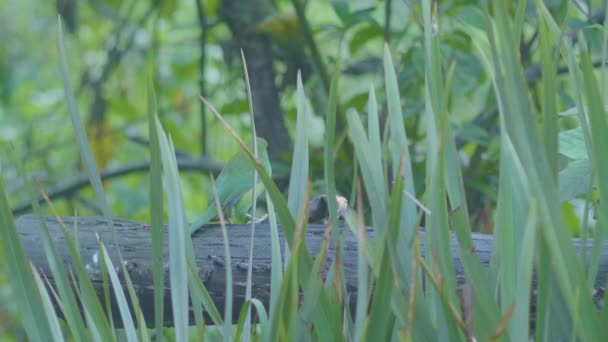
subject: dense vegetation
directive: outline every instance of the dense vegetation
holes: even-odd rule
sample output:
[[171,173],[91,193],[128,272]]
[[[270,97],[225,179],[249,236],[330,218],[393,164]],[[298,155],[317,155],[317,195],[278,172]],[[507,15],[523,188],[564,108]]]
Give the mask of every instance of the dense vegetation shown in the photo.
[[[82,2],[58,0],[56,6],[11,2],[4,5],[0,30],[2,41],[0,129],[3,133],[0,214],[1,267],[0,282],[0,336],[87,340],[144,339],[165,334],[179,340],[205,333],[208,338],[361,340],[388,337],[418,340],[502,339],[513,340],[569,338],[596,341],[608,339],[605,309],[595,307],[592,296],[607,219],[608,188],[601,176],[608,173],[608,158],[601,152],[608,143],[608,121],[604,103],[607,44],[606,7],[594,1],[512,1],[478,2],[336,1],[116,1]],[[13,217],[33,209],[38,214],[117,216],[151,222],[153,241],[158,242],[161,222],[169,221],[172,300],[175,328],[146,330],[131,286],[121,290],[113,267],[107,267],[108,286],[122,305],[122,329],[115,330],[91,291],[84,268],[73,269],[80,286],[75,295],[43,228],[40,234],[59,289],[50,294],[19,248]],[[261,202],[290,242],[284,247],[273,241],[273,280],[269,308],[253,298],[243,309],[242,321],[231,323],[232,312],[219,313],[192,272],[185,224],[203,211],[214,191],[209,176],[251,139],[253,130],[268,141],[273,177],[258,163],[257,169],[267,191]],[[308,198],[323,193],[347,196],[352,207],[343,219],[344,230],[332,229],[332,240],[338,247],[348,233],[358,237],[359,260],[357,293],[346,292],[339,258],[325,279],[318,276],[324,255],[313,256],[301,240],[301,209]],[[489,267],[483,267],[471,249],[471,230],[493,234],[495,247]],[[449,243],[449,232],[457,233],[467,283],[458,289]],[[570,245],[573,235],[594,240],[588,263]],[[421,224],[427,229],[425,258],[420,257],[416,232]],[[188,332],[188,300],[193,302],[197,326]],[[63,303],[62,320],[50,308],[50,297]],[[41,192],[51,195],[53,206],[37,206]],[[377,239],[369,240],[361,228],[372,226]],[[530,296],[533,267],[537,278],[536,296]],[[279,249],[290,248],[291,257],[281,260]],[[356,295],[355,315],[345,306]],[[88,310],[83,318],[77,311],[77,300]],[[214,322],[202,321],[203,307]],[[247,310],[256,311],[257,321],[251,322]],[[333,210],[328,221],[338,226]],[[130,316],[127,301],[136,303]],[[227,284],[227,301],[233,292]]]

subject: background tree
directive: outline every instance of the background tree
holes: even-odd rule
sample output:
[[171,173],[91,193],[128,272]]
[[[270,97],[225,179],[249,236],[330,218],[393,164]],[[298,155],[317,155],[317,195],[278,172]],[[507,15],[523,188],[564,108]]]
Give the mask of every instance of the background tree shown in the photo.
[[[194,217],[206,207],[207,171],[215,171],[236,152],[236,145],[211,116],[207,115],[197,96],[203,95],[247,137],[250,132],[240,53],[242,47],[248,64],[258,134],[268,141],[276,181],[284,188],[288,174],[289,154],[295,123],[294,79],[299,69],[311,98],[311,177],[313,196],[321,192],[322,164],[321,152],[329,72],[338,58],[343,61],[337,133],[337,184],[339,192],[353,199],[353,149],[345,140],[345,113],[352,110],[365,113],[369,81],[378,84],[383,41],[391,41],[404,103],[404,123],[412,145],[417,189],[423,189],[426,153],[422,148],[426,135],[421,119],[424,106],[422,51],[420,5],[412,2],[264,0],[246,1],[122,1],[106,0],[78,4],[72,1],[59,0],[53,4],[35,5],[30,2],[10,2],[3,5],[0,35],[6,43],[1,49],[1,139],[12,143],[63,213],[97,213],[82,175],[67,116],[58,69],[57,50],[53,34],[57,13],[63,15],[71,48],[70,64],[77,86],[76,90],[98,166],[110,179],[105,182],[116,215],[146,220],[146,189],[147,135],[143,97],[149,77],[157,87],[159,114],[175,142],[182,168],[203,172],[183,174],[189,217]],[[438,4],[441,21],[442,49],[445,59],[455,63],[455,89],[450,117],[457,138],[472,217],[478,230],[489,232],[496,199],[497,170],[499,150],[497,109],[490,83],[470,37],[458,24],[478,20],[478,10],[473,0]],[[563,209],[571,219],[573,229],[578,226],[577,210],[585,203],[577,199],[589,186],[588,168],[568,167],[570,154],[558,162],[563,172]],[[544,85],[538,83],[541,67],[537,62],[539,42],[532,5],[525,15],[531,29],[523,31],[520,54],[539,114],[543,105],[537,101]],[[590,6],[570,15],[569,34],[573,39],[583,33],[596,57],[602,39],[590,24],[603,22],[602,7],[592,1]],[[12,163],[4,162],[1,171],[11,182],[10,192],[16,214],[30,209]],[[548,7],[558,19],[565,17],[566,1],[556,1]],[[573,103],[563,92],[556,90],[561,103]],[[572,120],[563,116],[561,129],[572,127]],[[379,87],[378,99],[385,97]],[[560,64],[559,75],[566,70]]]

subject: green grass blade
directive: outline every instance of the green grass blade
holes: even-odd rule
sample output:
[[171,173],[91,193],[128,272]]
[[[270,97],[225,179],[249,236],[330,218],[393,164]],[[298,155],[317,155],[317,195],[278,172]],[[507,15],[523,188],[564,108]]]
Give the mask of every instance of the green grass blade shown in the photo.
[[[608,57],[608,7],[604,5],[604,14],[603,31],[601,63],[600,76],[601,83],[600,84],[600,93],[605,95],[606,85],[606,61]],[[603,103],[607,103],[604,100]]]
[[372,150],[371,143],[366,134],[360,119],[355,111],[349,111],[347,114],[348,134],[350,139],[354,146],[356,155],[359,165],[367,194],[370,199],[370,204],[372,211],[372,216],[373,226],[378,234],[384,232],[386,228],[387,208],[386,198],[387,199],[384,173],[378,166],[383,164],[378,164],[373,156],[381,156],[381,150]]
[[225,299],[224,322],[223,333],[224,341],[228,342],[232,340],[232,316],[233,294],[232,267],[229,240],[225,222],[224,220],[223,213],[217,191],[214,177],[210,174],[214,198],[216,205],[221,227],[224,246],[224,253],[227,267],[225,267],[225,282],[226,290]]
[[[493,255],[497,260],[497,271],[499,279],[500,289],[500,301],[505,304],[502,309],[507,310],[508,305],[512,302],[515,290],[516,268],[515,270],[519,246],[515,241],[525,215],[514,215],[518,212],[516,208],[519,201],[527,205],[527,197],[521,193],[521,186],[517,181],[517,177],[512,166],[513,161],[511,160],[506,148],[501,150],[501,158],[499,180],[499,188],[496,219],[494,234],[494,244]],[[503,146],[506,145],[506,137],[503,137]]]
[[297,115],[295,141],[291,170],[288,197],[288,207],[293,217],[299,220],[300,210],[305,200],[308,182],[309,158],[309,151],[308,142],[309,138],[308,131],[309,113],[306,96],[304,92],[302,81],[300,72],[298,73],[297,84]]
[[[307,100],[304,91],[300,73],[298,73],[297,80],[297,93],[296,97],[297,105],[297,112],[296,131],[294,151],[292,161],[289,186],[288,191],[288,205],[291,215],[295,218],[297,223],[301,218],[297,215],[304,214],[299,211],[307,200],[305,195],[307,191],[309,167],[309,154],[308,113]],[[285,262],[287,263],[290,258],[290,250],[288,240],[285,243]]]
[[[497,325],[500,319],[498,306],[492,295],[492,287],[486,271],[482,266],[478,257],[474,252],[475,249],[471,237],[471,232],[463,180],[460,165],[460,161],[450,125],[446,124],[450,119],[448,115],[448,97],[445,96],[439,121],[443,124],[439,127],[441,139],[445,146],[439,165],[444,164],[444,180],[449,200],[452,210],[450,216],[451,226],[456,233],[459,243],[461,259],[468,284],[463,285],[472,287],[471,295],[472,311],[468,313],[473,316],[475,335],[484,340],[491,336],[493,327]],[[444,94],[451,94],[455,64],[451,63],[447,76],[444,89]],[[451,273],[451,267],[447,268]],[[451,304],[454,305],[453,298]]]
[[61,20],[59,18],[58,33],[58,37],[60,54],[61,72],[64,84],[65,93],[68,105],[70,116],[76,137],[81,157],[85,166],[90,183],[93,188],[95,195],[97,204],[100,208],[110,228],[113,243],[118,251],[119,262],[126,281],[131,300],[142,332],[145,331],[145,321],[139,305],[137,296],[134,289],[124,261],[120,252],[119,244],[110,214],[100,177],[93,156],[78,109],[69,74],[69,68],[68,68]]
[[[293,333],[294,321],[297,314],[298,285],[297,284],[297,256],[291,258],[285,270],[284,275],[276,308],[278,313],[270,318],[270,337],[269,341],[286,340],[290,340],[295,337],[290,335]],[[297,246],[291,246],[295,249]]]
[[[399,230],[392,235],[396,242],[396,254],[393,258],[397,271],[396,276],[401,292],[394,292],[393,303],[395,298],[404,296],[409,298],[405,305],[399,305],[394,311],[399,317],[403,315],[401,311],[407,313],[406,318],[400,318],[400,325],[405,326],[409,334],[413,334],[414,327],[410,313],[416,310],[416,289],[422,288],[422,279],[421,274],[414,271],[416,263],[411,262],[416,259],[415,244],[418,231],[416,193],[408,144],[408,140],[403,121],[403,115],[399,88],[393,62],[388,45],[385,44],[383,63],[388,110],[389,134],[387,138],[388,149],[392,163],[392,173],[402,181],[404,186],[401,192],[401,208],[393,209],[400,212]],[[395,199],[393,193],[393,204]]]
[[388,147],[391,155],[392,167],[393,174],[397,173],[402,155],[404,159],[405,189],[401,219],[401,225],[404,237],[399,237],[399,243],[403,245],[403,241],[413,241],[412,236],[417,230],[417,222],[416,203],[408,194],[415,197],[416,192],[414,184],[414,180],[411,163],[411,158],[408,147],[408,140],[403,121],[403,115],[397,78],[388,46],[384,46],[384,65],[385,83],[388,109],[389,115],[388,120],[390,123]]
[[269,324],[269,320],[268,315],[264,306],[262,302],[255,298],[252,298],[251,301],[256,309],[258,316],[261,333],[261,341],[269,341],[270,335]]
[[[592,157],[590,158],[593,164],[594,173],[599,176],[608,173],[608,159],[605,155],[604,150],[608,143],[608,125],[606,121],[606,116],[590,56],[585,49],[581,54],[582,81],[585,98],[588,105],[588,116],[591,140],[591,149]],[[590,281],[593,285],[597,273],[598,255],[603,241],[608,235],[607,229],[608,219],[608,184],[598,179],[595,183],[599,191],[599,207],[596,212],[599,217],[598,233],[595,237],[592,260],[592,266],[590,272]]]
[[[538,12],[540,17],[542,17],[550,32],[553,37],[553,42],[558,42],[562,39],[564,34],[563,30],[554,19],[549,10],[545,5],[543,1],[537,0],[535,2],[536,8]],[[568,24],[564,21],[561,25],[565,27]]]
[[427,192],[429,208],[431,215],[427,218],[426,255],[426,260],[430,263],[434,258],[437,262],[437,268],[444,280],[441,290],[431,288],[427,295],[431,308],[432,315],[438,327],[440,339],[444,340],[459,333],[451,317],[451,313],[446,309],[450,306],[457,306],[456,293],[455,272],[449,244],[450,236],[448,230],[447,203],[445,199],[446,193],[446,186],[444,178],[444,167],[446,167],[445,144],[440,143],[446,138],[447,126],[450,122],[446,118],[443,77],[441,67],[438,35],[433,32],[433,28],[430,1],[422,1],[424,29],[425,73],[425,115],[427,130],[427,183],[429,187]]
[[340,298],[337,294],[334,288],[327,288],[320,292],[319,297],[317,312],[315,315],[314,330],[315,335],[312,335],[317,339],[323,339],[328,338],[331,340],[337,341],[344,338],[344,326],[343,307],[340,302]]
[[[324,160],[324,167],[325,185],[328,202],[329,220],[333,227],[337,227],[338,223],[337,219],[336,202],[330,199],[336,198],[335,179],[335,167],[334,163],[335,157],[334,149],[335,139],[336,121],[338,98],[338,85],[340,73],[340,59],[336,63],[330,86],[328,104],[326,113],[325,124]],[[337,233],[338,229],[332,230],[334,240],[339,242]],[[342,248],[339,244],[336,248]]]
[[[252,275],[255,228],[255,218],[257,206],[257,186],[254,186],[252,190],[252,214],[251,227],[250,244],[248,264],[245,301],[251,300]],[[254,111],[251,88],[247,66],[243,50],[241,50],[241,54],[247,90],[250,113],[250,118],[252,129],[252,140],[253,152],[256,159],[258,159],[257,138]],[[249,308],[246,313],[246,319],[244,323],[245,334],[244,335],[243,340],[247,342],[250,341],[251,321],[249,312]],[[253,182],[252,184],[258,184],[258,176],[257,171],[254,171]]]
[[59,321],[55,312],[50,296],[49,296],[45,285],[33,264],[30,264],[32,273],[35,281],[38,288],[42,304],[42,308],[48,322],[50,329],[51,333],[50,338],[54,341],[62,342],[64,339]]
[[557,184],[558,164],[558,115],[556,93],[557,95],[556,73],[556,69],[552,50],[554,43],[547,24],[543,17],[541,17],[538,30],[540,34],[539,38],[541,58],[541,69],[543,90],[542,95],[543,141],[546,155],[547,155],[551,176]]
[[517,2],[517,6],[515,11],[514,22],[514,32],[515,42],[517,46],[520,46],[522,37],[523,28],[527,10],[527,0],[522,0]]
[[[70,235],[66,227],[60,221],[60,228],[71,258],[72,264],[72,268],[75,272],[75,275],[70,273],[68,279],[72,280],[72,284],[66,285],[67,289],[77,289],[78,302],[85,308],[87,326],[91,335],[96,336],[101,340],[105,341],[114,340],[114,334],[107,319],[97,296],[97,293],[91,282],[91,278],[84,265],[83,261],[79,256],[79,252],[74,241]],[[78,311],[79,306],[76,303],[72,310]]]
[[391,327],[394,322],[394,317],[388,309],[390,306],[393,288],[391,278],[391,260],[387,249],[385,249],[380,263],[379,276],[376,280],[376,290],[371,304],[369,316],[369,321],[367,322],[363,340],[368,341],[386,341],[390,335]]
[[[70,116],[76,137],[81,156],[96,197],[96,200],[102,212],[107,218],[110,216],[109,209],[106,202],[102,185],[91,150],[79,112],[69,74],[69,68],[67,64],[67,60],[61,20],[59,18],[58,31],[61,68],[61,72],[63,79],[66,99],[67,99]],[[112,230],[113,235],[115,235],[113,228]]]
[[[234,336],[234,340],[237,341],[241,341],[245,339],[245,337],[243,337],[243,329],[247,329],[246,325],[246,318],[250,309],[251,303],[251,301],[247,300],[246,300],[241,307],[241,309],[239,313],[239,317],[238,321],[236,325],[236,331]],[[250,335],[250,331],[245,334]],[[247,338],[251,338],[249,335]],[[250,325],[249,323],[249,327],[250,329]]]
[[434,36],[431,12],[430,1],[423,1],[422,5],[424,29],[425,83],[425,113],[427,137],[427,184],[429,184],[437,163],[438,155],[436,152],[439,151],[438,122],[440,113],[444,103],[442,89],[442,79],[439,56],[437,40]]
[[431,288],[427,295],[431,305],[433,305],[435,321],[439,328],[440,339],[444,339],[451,335],[455,331],[454,322],[449,319],[450,313],[445,310],[446,305],[457,305],[456,296],[456,284],[455,282],[456,276],[449,244],[450,238],[448,228],[447,205],[445,199],[446,194],[445,187],[443,180],[443,159],[439,157],[435,175],[431,180],[428,201],[431,213],[426,222],[426,233],[425,258],[430,265],[435,262],[443,280],[441,292],[435,288]]
[[535,203],[532,202],[527,224],[524,232],[518,266],[517,268],[518,276],[516,284],[515,305],[515,310],[512,317],[509,328],[510,336],[513,340],[517,340],[521,341],[529,339],[529,307],[532,279],[532,274],[534,255],[534,249],[536,242],[536,235],[537,215]]
[[461,260],[466,278],[466,286],[470,286],[472,290],[471,295],[475,336],[480,340],[486,340],[491,336],[493,327],[497,325],[500,319],[500,310],[494,298],[494,292],[495,286],[493,285],[486,268],[482,265],[478,256],[475,252],[475,248],[468,225],[468,219],[465,212],[462,208],[459,208],[450,213],[450,224],[454,231],[458,240]]
[[269,218],[271,243],[271,281],[269,305],[270,319],[271,321],[276,314],[276,309],[280,292],[282,280],[283,280],[283,270],[282,261],[276,215],[272,201],[266,192],[266,200]]
[[[581,72],[575,61],[575,55],[572,44],[567,41],[565,43],[565,53],[567,54],[569,71],[569,78],[572,85],[577,114],[582,132],[587,154],[588,160],[592,162],[594,157],[587,116],[587,110],[584,105],[583,100],[581,81]],[[591,254],[591,261],[587,269],[588,275],[588,282],[590,286],[593,286],[599,265],[599,259],[601,245],[599,239],[595,239]],[[585,215],[583,219],[581,230],[581,236],[583,245],[587,245],[587,240],[589,235],[588,218],[588,209],[589,203],[587,203]],[[591,192],[593,184],[593,168],[591,168],[592,176],[589,183],[589,188],[587,192],[587,198],[591,198]],[[585,248],[582,253],[584,260],[587,260],[587,251]]]
[[105,262],[106,268],[109,274],[114,294],[124,326],[124,330],[128,341],[138,341],[137,334],[130,310],[126,300],[125,295],[113,264],[112,263],[109,255],[105,247],[101,241],[99,241],[99,251]]
[[[400,258],[399,249],[403,249],[403,246],[398,243],[398,239],[401,228],[400,224],[401,220],[405,179],[404,178],[404,159],[402,155],[400,166],[395,173],[391,192],[387,233],[386,246],[388,250],[391,263],[394,273],[398,273],[393,275],[394,279],[390,282],[393,284],[376,285],[384,287],[393,286],[397,289],[401,289],[404,294],[409,294],[407,291],[410,285],[407,278],[403,276],[403,271],[408,268],[408,262]],[[407,323],[407,315],[409,311],[409,302],[405,300],[400,292],[396,290],[392,292],[392,313],[397,317],[394,329],[402,329]]]
[[162,341],[163,337],[164,309],[164,282],[163,247],[164,234],[163,219],[163,204],[162,181],[161,158],[158,137],[157,127],[154,120],[156,110],[155,95],[152,79],[148,81],[148,134],[150,142],[150,181],[149,185],[151,230],[153,267],[154,301],[155,319],[155,335]]
[[188,263],[188,267],[189,275],[190,279],[194,279],[194,282],[190,284],[191,294],[193,302],[195,301],[201,303],[214,324],[218,326],[223,324],[223,320],[211,296],[204,285],[197,271],[196,266],[192,263]]
[[[379,119],[378,106],[375,93],[374,87],[371,85],[368,93],[367,114],[368,121],[367,126],[369,142],[368,148],[374,152],[381,152],[379,153],[375,153],[369,156],[370,160],[373,164],[371,165],[383,165],[382,156],[382,148],[380,134]],[[381,181],[385,182],[384,176]]]
[[19,239],[5,192],[4,180],[0,176],[0,226],[3,227],[0,231],[0,241],[3,245],[4,258],[7,260],[7,269],[10,275],[9,279],[14,293],[14,298],[20,311],[24,324],[27,328],[25,331],[31,340],[43,340],[53,335],[44,311],[39,309],[43,306],[42,300],[38,292],[32,270],[29,266],[27,256]]
[[507,10],[503,2],[494,2],[494,10],[496,25],[496,35],[490,32],[496,68],[504,70],[504,78],[499,81],[504,84],[504,102],[500,112],[506,124],[505,128],[510,136],[514,146],[514,150],[521,158],[531,189],[531,195],[537,200],[543,237],[546,241],[553,261],[554,269],[564,301],[563,310],[555,310],[565,314],[582,315],[581,324],[576,332],[584,340],[603,340],[605,332],[599,324],[597,316],[593,314],[593,304],[589,296],[579,296],[575,302],[575,293],[587,290],[581,259],[577,256],[573,246],[559,206],[557,188],[551,178],[545,175],[550,174],[547,160],[543,150],[533,118],[533,114],[521,68],[517,61],[512,28]]
[[369,282],[368,265],[366,253],[368,246],[367,236],[364,222],[356,218],[354,212],[349,210],[345,216],[345,220],[351,231],[357,238],[357,302],[354,329],[355,329],[354,336],[355,341],[359,341],[362,337],[367,317],[367,313],[369,298],[369,291],[368,286]]
[[66,321],[72,332],[76,336],[83,339],[87,338],[84,323],[77,307],[77,302],[68,279],[64,264],[60,257],[57,249],[49,232],[45,222],[42,218],[42,211],[38,202],[33,186],[33,182],[27,180],[26,173],[20,158],[14,155],[13,159],[17,165],[18,171],[23,177],[30,200],[32,203],[34,211],[38,215],[39,230],[42,235],[43,246],[45,251],[46,258],[50,268],[61,299],[65,304],[63,307],[63,311]]
[[[94,256],[98,257],[99,263],[98,269],[101,274],[101,277],[103,285],[103,289],[104,301],[105,309],[108,314],[108,319],[110,323],[112,330],[116,329],[115,328],[114,323],[114,318],[111,310],[112,306],[110,290],[110,281],[109,276],[107,270],[106,260],[103,256],[99,257],[99,252]],[[75,222],[74,226],[77,226],[77,222]]]
[[169,275],[173,316],[174,320],[175,336],[178,341],[185,341],[188,337],[188,327],[189,323],[188,308],[188,276],[186,256],[186,241],[188,238],[186,229],[183,199],[180,189],[174,151],[171,140],[167,138],[157,117],[155,117],[155,122],[163,171],[163,182],[166,187],[169,218]]
[[[453,210],[457,210],[463,213],[468,213],[464,184],[460,168],[460,161],[451,128],[449,124],[448,105],[449,100],[446,95],[443,104],[440,119],[441,124],[439,128],[441,139],[445,146],[439,164],[444,171],[444,180],[450,205]],[[483,327],[472,326],[482,335],[488,336],[488,328],[496,325],[498,312],[497,307],[494,303],[488,283],[489,278],[484,277],[485,273],[481,268],[478,260],[471,252],[473,248],[467,249],[461,248],[462,261],[465,271],[471,275],[468,281],[477,283],[474,288],[478,291],[471,295],[472,310],[476,311],[467,313],[475,318]],[[471,232],[469,220],[467,215],[461,215],[458,226],[459,246],[471,243],[470,238]],[[449,68],[443,93],[448,94],[452,93],[452,84],[455,67],[453,62]],[[448,281],[445,298],[449,301],[451,309],[455,304],[454,297],[451,291],[456,291]],[[452,272],[452,264],[445,266],[445,272]],[[445,254],[443,262],[450,263],[451,259]],[[465,291],[469,285],[467,283],[460,291]],[[443,217],[443,203],[440,211]],[[475,315],[475,312],[484,312],[485,313]],[[441,248],[445,252],[445,247]]]
[[309,276],[308,281],[303,290],[305,294],[304,301],[298,315],[298,319],[296,325],[296,336],[301,336],[311,329],[314,320],[315,328],[319,335],[329,338],[334,335],[336,329],[332,330],[330,326],[331,318],[327,301],[327,297],[323,297],[324,292],[323,283],[317,277],[322,262],[325,262],[326,254],[328,243],[325,239],[321,243],[320,251],[315,260]]
[[328,258],[327,254],[329,245],[329,234],[325,234],[318,253],[314,261],[313,266],[308,276],[308,280],[303,284],[304,301],[298,314],[298,320],[296,324],[296,336],[301,336],[311,329],[311,324],[314,320],[314,330],[320,336],[335,340],[340,338],[341,325],[341,321],[335,319],[341,314],[334,311],[340,311],[339,299],[337,301],[339,291],[342,290],[341,281],[343,274],[336,274],[336,267],[342,267],[339,251],[334,250],[334,261],[325,279],[325,287],[318,275],[322,273]]

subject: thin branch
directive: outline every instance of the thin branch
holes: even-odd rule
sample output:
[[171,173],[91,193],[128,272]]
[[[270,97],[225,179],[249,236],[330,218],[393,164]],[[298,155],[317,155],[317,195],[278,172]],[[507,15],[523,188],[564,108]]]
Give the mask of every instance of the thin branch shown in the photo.
[[330,79],[329,74],[324,64],[320,53],[317,45],[314,39],[311,27],[305,15],[305,10],[300,0],[292,0],[293,5],[295,9],[300,25],[303,34],[308,46],[310,49],[312,57],[320,76],[321,80],[326,91],[329,92],[330,84]]
[[384,41],[388,44],[390,43],[391,23],[390,24],[392,1],[390,0],[386,0],[385,5],[385,24],[384,37]]
[[[138,135],[132,134],[127,133],[126,136],[127,139],[134,144],[142,146],[148,150],[150,149],[150,143],[148,139]],[[175,154],[177,158],[192,159],[192,157],[190,153],[181,150],[176,148],[175,150]]]
[[91,83],[96,84],[100,84],[105,82],[111,72],[120,62],[124,56],[132,47],[134,43],[136,34],[139,27],[143,26],[156,9],[161,1],[157,0],[152,2],[151,6],[147,10],[136,22],[136,28],[133,29],[127,39],[123,48],[119,47],[120,38],[119,35],[122,30],[119,26],[116,32],[116,44],[108,52],[108,59],[102,70],[100,78]]
[[[205,174],[211,172],[217,175],[222,169],[221,165],[207,158],[196,160],[188,158],[177,158],[178,169],[181,171],[196,171]],[[87,174],[80,174],[65,184],[59,185],[49,190],[47,194],[50,199],[56,199],[70,196],[81,189],[89,186],[89,180]],[[108,180],[135,173],[148,172],[150,165],[150,161],[142,161],[117,168],[104,170],[100,174],[101,180]],[[31,210],[32,203],[23,203],[12,210],[13,215],[17,216],[25,213]],[[39,198],[38,203],[43,204],[45,199]]]
[[135,37],[139,27],[143,26],[150,16],[154,13],[160,2],[159,0],[155,0],[143,15],[136,21],[136,27],[131,30],[122,49],[120,46],[120,36],[123,31],[124,26],[126,26],[126,22],[121,23],[115,32],[115,43],[107,54],[107,62],[103,67],[100,76],[95,80],[90,80],[90,84],[93,94],[93,100],[91,106],[89,120],[91,122],[102,122],[105,111],[105,100],[102,93],[103,85],[107,80],[112,72],[120,63],[125,54],[131,49],[135,41]]
[[[207,18],[200,0],[195,0],[200,28],[201,32],[199,41],[201,53],[199,64],[199,91],[201,96],[207,96],[205,89],[205,74],[206,54],[207,26]],[[206,110],[206,106],[200,103],[201,107],[201,156],[205,156],[207,153],[207,143]]]
[[[531,86],[535,84],[540,80],[542,76],[541,69],[541,64],[533,64],[525,70],[525,77],[527,82]],[[561,66],[563,67],[558,67],[557,71],[556,71],[558,75],[567,73],[569,70],[568,66]],[[593,67],[596,68],[601,67],[603,61],[600,60],[592,62]]]

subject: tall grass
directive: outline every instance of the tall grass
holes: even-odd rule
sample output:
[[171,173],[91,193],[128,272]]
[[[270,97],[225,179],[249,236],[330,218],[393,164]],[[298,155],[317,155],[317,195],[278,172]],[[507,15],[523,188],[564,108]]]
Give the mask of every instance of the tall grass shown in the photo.
[[[608,158],[601,149],[608,145],[608,124],[597,76],[584,43],[573,46],[540,0],[536,4],[541,41],[539,58],[543,72],[541,108],[533,107],[517,51],[523,26],[526,2],[521,0],[513,11],[503,1],[495,1],[478,12],[484,27],[462,22],[458,24],[472,37],[492,83],[499,110],[501,143],[498,200],[494,221],[493,249],[490,265],[483,266],[474,249],[459,158],[450,124],[453,73],[457,66],[443,59],[440,48],[441,20],[434,15],[430,0],[422,1],[425,109],[423,114],[426,130],[426,188],[415,191],[409,142],[403,123],[403,114],[395,63],[388,46],[383,51],[386,103],[378,103],[374,87],[370,87],[366,117],[352,110],[347,111],[347,133],[356,157],[358,178],[352,180],[357,200],[343,217],[346,229],[340,230],[332,201],[328,228],[336,248],[329,260],[329,240],[324,239],[317,255],[312,255],[305,240],[309,191],[308,158],[308,101],[299,77],[297,95],[298,114],[289,198],[285,200],[257,157],[206,100],[202,99],[243,148],[265,187],[272,233],[272,264],[270,302],[267,307],[251,295],[251,279],[247,281],[248,295],[235,330],[232,320],[232,285],[229,267],[226,271],[226,310],[222,317],[195,271],[191,238],[184,229],[185,217],[172,141],[154,115],[154,91],[149,87],[149,117],[152,162],[150,195],[154,260],[156,338],[162,338],[163,285],[162,258],[162,186],[168,199],[171,302],[176,340],[198,339],[189,326],[189,301],[193,306],[197,325],[203,329],[202,308],[206,309],[223,340],[348,340],[357,341],[398,339],[408,341],[437,340],[562,340],[607,341],[606,310],[596,308],[592,299],[602,241],[606,235],[608,186],[599,176],[608,174]],[[66,228],[62,230],[75,263],[74,274],[68,276],[42,219],[40,233],[57,288],[51,292],[29,263],[21,245],[0,178],[0,238],[11,275],[10,280],[28,338],[32,340],[62,339],[111,341],[119,338],[113,320],[120,319],[127,340],[151,340],[128,276],[125,295],[102,240],[100,246],[106,290],[115,292],[121,317],[106,317],[80,260],[77,245]],[[596,229],[590,235],[583,222],[582,234],[595,240],[589,264],[575,249],[560,206],[559,187],[557,67],[559,60],[568,62],[569,74],[560,82],[570,82],[586,149],[600,202]],[[86,139],[70,84],[61,29],[59,39],[66,92],[75,133],[99,204],[111,225],[110,214]],[[326,115],[325,164],[325,187],[330,199],[335,195],[334,145],[339,83],[339,65],[333,75]],[[346,235],[351,233],[357,241],[357,294],[346,287],[341,253]],[[451,239],[456,238],[459,257],[466,280],[457,284]],[[380,107],[388,108],[386,134],[380,135]],[[373,237],[366,232],[363,208],[370,207]],[[418,227],[420,212],[426,213],[424,242]],[[61,305],[61,320],[51,308],[51,297]],[[328,260],[332,261],[325,279],[317,275]],[[224,229],[225,254],[229,258],[229,230]],[[285,237],[285,247],[279,244],[277,219]],[[533,268],[536,272],[536,293],[532,296]],[[257,311],[258,322],[249,319],[252,307]],[[35,212],[41,215],[31,189]],[[531,315],[529,309],[532,303],[537,310]],[[76,302],[83,303],[83,316]],[[356,308],[348,307],[356,297]],[[121,243],[115,236],[110,243]]]

